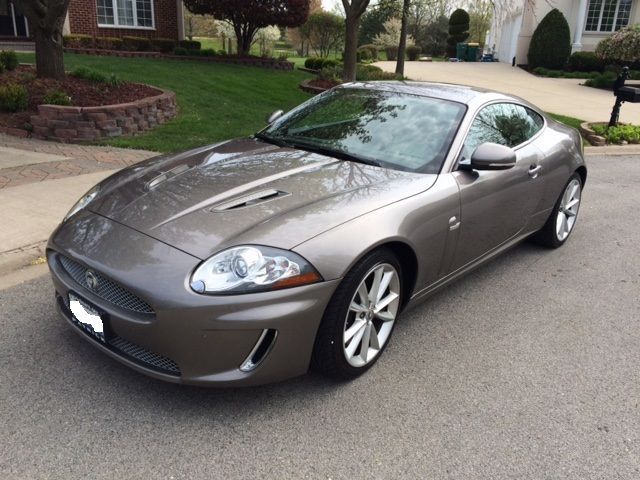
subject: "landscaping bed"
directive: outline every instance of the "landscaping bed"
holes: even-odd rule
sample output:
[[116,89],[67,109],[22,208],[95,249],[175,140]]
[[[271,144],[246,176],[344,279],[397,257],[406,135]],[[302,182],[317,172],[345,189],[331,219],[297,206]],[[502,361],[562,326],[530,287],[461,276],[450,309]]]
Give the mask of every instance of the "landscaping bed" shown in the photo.
[[[8,89],[11,93],[7,95],[4,108],[0,113],[0,130],[6,133],[25,137],[31,135],[38,138],[66,141],[93,140],[98,138],[131,134],[148,129],[175,115],[175,99],[173,94],[147,85],[121,81],[114,76],[105,76],[86,69],[67,75],[63,81],[37,78],[35,68],[25,65],[21,65],[0,75],[0,89]],[[116,108],[118,114],[112,114],[113,106],[129,106],[131,110],[128,114],[124,108]]]

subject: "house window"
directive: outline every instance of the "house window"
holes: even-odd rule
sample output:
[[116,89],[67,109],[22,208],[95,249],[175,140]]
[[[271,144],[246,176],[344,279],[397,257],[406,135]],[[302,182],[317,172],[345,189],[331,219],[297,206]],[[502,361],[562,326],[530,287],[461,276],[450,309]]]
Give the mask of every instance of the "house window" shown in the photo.
[[114,27],[137,28],[154,28],[153,15],[153,0],[97,0],[97,14],[99,26]]
[[619,30],[628,25],[630,16],[632,0],[590,0],[588,8],[585,31],[600,32],[611,32]]

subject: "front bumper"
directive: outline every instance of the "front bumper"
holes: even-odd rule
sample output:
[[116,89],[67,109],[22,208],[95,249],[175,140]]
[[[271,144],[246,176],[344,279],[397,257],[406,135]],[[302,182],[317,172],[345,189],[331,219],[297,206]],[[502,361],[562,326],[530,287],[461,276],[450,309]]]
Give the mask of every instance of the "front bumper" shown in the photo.
[[[136,370],[156,378],[176,383],[223,386],[239,385],[254,385],[279,381],[303,374],[308,370],[315,336],[325,308],[340,280],[271,292],[226,296],[210,296],[195,294],[188,286],[189,276],[200,260],[143,234],[100,216],[83,211],[59,227],[49,241],[47,256],[56,294],[58,309],[77,333],[111,357]],[[73,320],[67,301],[71,291],[104,313],[107,342],[102,342],[82,329]],[[63,257],[143,301],[152,311],[133,311],[128,303],[91,289],[62,261]],[[273,344],[260,363],[251,371],[242,371],[240,367],[253,350],[266,329],[277,331]]]

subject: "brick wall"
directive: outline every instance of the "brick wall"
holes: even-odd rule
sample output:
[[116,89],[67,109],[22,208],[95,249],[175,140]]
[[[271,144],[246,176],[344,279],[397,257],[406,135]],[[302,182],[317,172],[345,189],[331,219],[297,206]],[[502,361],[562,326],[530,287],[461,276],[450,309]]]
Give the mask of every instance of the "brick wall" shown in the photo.
[[96,0],[71,0],[69,7],[69,25],[71,34],[83,34],[100,37],[111,37],[134,36],[153,38],[169,38],[177,40],[179,36],[178,23],[178,8],[176,0],[153,0],[155,30],[128,28],[104,28],[98,27],[97,18],[97,9]]
[[129,103],[96,107],[79,107],[48,105],[38,105],[38,114],[30,116],[30,122],[33,128],[31,136],[34,138],[64,142],[83,142],[124,135],[133,135],[150,129],[176,116],[177,108],[175,94],[170,91],[163,91],[158,95]]

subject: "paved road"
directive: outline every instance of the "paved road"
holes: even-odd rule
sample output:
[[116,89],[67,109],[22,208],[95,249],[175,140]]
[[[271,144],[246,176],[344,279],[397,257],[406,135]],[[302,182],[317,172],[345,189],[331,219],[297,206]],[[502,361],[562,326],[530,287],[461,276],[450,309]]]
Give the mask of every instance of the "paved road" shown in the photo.
[[[612,92],[579,85],[585,81],[578,79],[560,79],[537,77],[517,67],[504,63],[405,62],[405,75],[410,79],[427,81],[457,83],[495,90],[519,96],[548,112],[556,113],[594,122],[608,122],[615,99]],[[621,109],[620,121],[637,124],[640,119],[640,104],[625,103]],[[378,62],[377,65],[387,71],[395,71],[396,62]]]
[[640,479],[640,270],[638,206],[640,202],[640,157],[591,158],[591,172],[577,230],[565,248],[550,252],[525,243],[406,314],[381,362],[363,378],[338,386],[314,375],[258,389],[207,390],[160,383],[126,369],[88,346],[54,314],[51,284],[46,277],[0,292],[0,479],[81,478],[225,478],[291,478],[578,479]]

